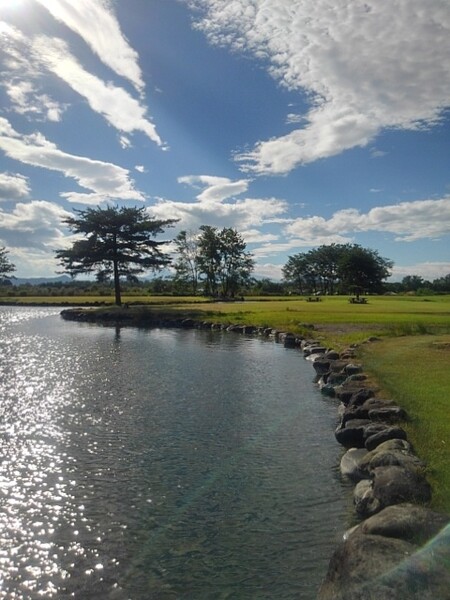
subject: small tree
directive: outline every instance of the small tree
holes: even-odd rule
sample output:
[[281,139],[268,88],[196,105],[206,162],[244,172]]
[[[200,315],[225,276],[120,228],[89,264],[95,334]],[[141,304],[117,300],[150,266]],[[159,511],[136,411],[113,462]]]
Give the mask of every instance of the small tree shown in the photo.
[[56,255],[64,269],[73,277],[80,274],[96,273],[98,281],[106,281],[113,277],[116,305],[121,305],[121,288],[120,281],[123,277],[131,280],[148,269],[156,270],[170,263],[170,258],[163,254],[160,247],[167,242],[156,241],[152,238],[163,232],[165,227],[172,225],[177,220],[156,220],[149,218],[144,207],[122,208],[110,206],[104,209],[98,208],[75,211],[79,217],[67,217],[64,222],[74,234],[83,234],[86,238],[75,241],[70,249],[57,251]]
[[251,254],[245,251],[246,245],[241,235],[235,230],[231,228],[224,228],[219,231],[214,227],[205,225],[200,227],[200,234],[198,240],[198,271],[204,277],[206,294],[215,297],[219,295],[226,297],[234,297],[241,286],[248,282],[254,267],[254,262]]
[[8,282],[12,275],[15,271],[15,265],[9,260],[8,256],[9,252],[5,247],[0,247],[0,283]]
[[191,231],[182,230],[174,240],[176,247],[177,258],[173,266],[176,273],[175,280],[181,282],[189,287],[192,294],[196,295],[198,286],[199,276],[199,250],[198,235]]

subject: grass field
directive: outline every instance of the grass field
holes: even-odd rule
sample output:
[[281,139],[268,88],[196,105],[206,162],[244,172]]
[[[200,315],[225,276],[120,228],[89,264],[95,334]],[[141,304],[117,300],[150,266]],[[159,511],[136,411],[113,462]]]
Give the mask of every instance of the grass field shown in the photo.
[[[308,302],[306,298],[293,297],[271,298],[249,298],[242,302],[209,302],[202,298],[147,296],[123,296],[123,303],[147,305],[149,310],[184,314],[204,320],[271,327],[317,338],[329,347],[340,350],[352,343],[361,343],[371,336],[382,338],[380,342],[361,346],[359,351],[365,368],[369,370],[384,392],[406,409],[411,418],[406,428],[418,454],[429,463],[429,477],[433,487],[433,507],[450,513],[450,295],[425,297],[403,296],[370,296],[364,305],[349,304],[348,297],[325,297],[317,302]],[[113,297],[17,297],[18,302],[28,304],[76,304],[113,302]],[[0,298],[0,302],[11,302],[12,298]],[[131,306],[128,310],[144,311],[142,306],[135,309]]]
[[396,400],[408,413],[410,420],[406,425],[408,436],[419,454],[428,464],[428,478],[433,487],[433,507],[450,513],[450,335],[428,336],[410,336],[387,339],[364,348],[362,352],[362,360],[366,370],[374,374],[377,381],[388,396]]

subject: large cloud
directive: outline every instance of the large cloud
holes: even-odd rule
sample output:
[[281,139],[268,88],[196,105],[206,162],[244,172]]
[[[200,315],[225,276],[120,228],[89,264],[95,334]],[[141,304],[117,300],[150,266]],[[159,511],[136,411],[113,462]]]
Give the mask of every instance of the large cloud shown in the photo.
[[257,235],[255,227],[276,221],[287,211],[287,202],[274,198],[249,198],[239,199],[235,197],[248,190],[249,180],[238,180],[234,181],[227,178],[204,175],[179,177],[179,182],[191,186],[199,192],[193,202],[183,202],[164,199],[158,199],[155,205],[151,207],[151,213],[160,218],[166,219],[175,218],[180,220],[178,227],[184,229],[197,229],[200,225],[207,224],[219,227],[232,227],[237,229],[245,236],[245,232],[249,229],[249,237],[255,240]]
[[253,150],[239,156],[243,169],[260,173],[285,173],[302,164],[337,154],[347,149],[365,145],[384,128],[414,129],[434,124],[450,104],[450,14],[448,3],[442,0],[428,0],[425,7],[423,0],[392,0],[384,2],[377,0],[338,0],[331,4],[328,0],[188,0],[202,12],[196,23],[213,43],[232,46],[235,50],[250,52],[267,63],[270,71],[275,78],[290,89],[305,92],[310,96],[311,108],[305,118],[305,125],[287,135],[258,143]]
[[66,153],[61,150],[53,143],[47,140],[42,134],[22,135],[15,131],[7,120],[0,116],[0,148],[9,157],[23,163],[63,173],[65,177],[73,178],[82,187],[90,191],[89,193],[75,192],[68,192],[60,195],[71,201],[89,204],[96,204],[100,201],[109,199],[134,200],[144,200],[143,194],[134,189],[133,183],[129,176],[129,171],[114,164]]
[[394,234],[396,241],[412,242],[421,239],[437,239],[450,233],[450,196],[436,200],[430,199],[408,202],[404,202],[394,205],[375,207],[365,214],[356,209],[351,208],[338,211],[328,219],[317,216],[297,219],[286,227],[286,233],[306,245],[317,245],[317,241],[332,236],[374,231]]
[[7,212],[0,209],[0,240],[10,249],[33,249],[40,252],[50,252],[54,249],[64,246],[66,242],[63,230],[63,219],[72,215],[57,204],[46,201],[35,200],[27,203],[19,202],[12,211]]
[[16,112],[23,114],[42,115],[49,120],[57,121],[66,107],[39,91],[40,82],[47,70],[55,75],[86,100],[93,111],[101,115],[121,133],[141,132],[158,145],[164,145],[154,125],[147,116],[147,107],[131,95],[123,88],[104,81],[84,68],[71,52],[66,42],[58,38],[41,35],[28,39],[18,28],[3,24],[0,37],[0,46],[7,58],[2,75],[2,82]]
[[141,70],[139,66],[137,53],[130,45],[121,30],[111,4],[108,0],[52,0],[35,0],[46,8],[53,16],[82,37],[85,41],[104,63],[117,73],[131,81],[138,91],[142,91],[144,87]]

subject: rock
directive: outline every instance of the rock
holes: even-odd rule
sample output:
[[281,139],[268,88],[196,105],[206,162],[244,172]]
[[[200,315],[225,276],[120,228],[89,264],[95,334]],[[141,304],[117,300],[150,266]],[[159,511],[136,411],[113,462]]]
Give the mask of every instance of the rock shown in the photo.
[[375,398],[371,398],[365,401],[362,405],[355,405],[350,403],[346,409],[343,416],[343,423],[350,420],[355,418],[362,419],[368,419],[372,420],[372,417],[370,415],[371,411],[376,410],[381,410],[387,407],[384,400],[378,400]]
[[326,359],[333,360],[338,360],[340,357],[339,353],[335,351],[330,350],[326,352],[325,357]]
[[406,440],[407,438],[406,432],[400,427],[385,427],[372,435],[368,436],[365,440],[365,447],[370,451],[374,449],[379,445],[384,442],[388,440],[395,439],[401,439]]
[[403,467],[392,465],[394,466],[380,467],[375,468],[373,472],[373,493],[383,507],[406,502],[419,503],[428,503],[431,499],[431,488],[425,477],[420,471],[407,469]]
[[336,386],[341,384],[348,378],[345,374],[340,372],[336,373],[332,371],[331,371],[327,378],[327,382],[328,384]]
[[323,374],[328,372],[330,368],[331,361],[330,360],[325,358],[325,354],[323,357],[321,357],[314,361],[313,366],[316,372],[317,373],[322,375]]
[[366,517],[375,514],[383,508],[380,504],[379,500],[374,496],[373,487],[373,481],[368,479],[363,479],[358,482],[354,489],[353,500],[356,512],[361,516]]
[[[378,446],[373,450],[367,453],[361,460],[360,465],[360,471],[368,478],[377,467],[388,466],[399,466],[411,470],[423,470],[426,465],[413,453],[411,449],[392,449],[385,446],[389,444],[389,441]],[[400,442],[401,440],[395,440]]]
[[306,358],[307,358],[313,355],[320,354],[325,354],[326,350],[327,350],[325,347],[321,346],[309,346],[304,348],[303,353]]
[[318,594],[318,600],[450,600],[450,573],[447,567],[449,551],[448,538],[446,547],[440,542],[438,559],[436,559],[436,550],[432,556],[427,548],[415,553],[416,547],[408,542],[398,539],[359,533],[353,534],[337,548],[331,559],[328,572]]
[[406,420],[407,416],[405,410],[397,406],[382,406],[375,408],[371,409],[368,414],[369,418],[373,420],[388,421],[390,422],[395,421]]
[[340,464],[340,470],[342,475],[354,480],[359,480],[364,478],[364,475],[360,467],[361,460],[369,453],[365,448],[350,448],[342,457]]
[[338,427],[335,431],[336,440],[342,445],[347,448],[355,447],[358,448],[363,448],[365,444],[365,438],[364,436],[365,428],[371,425],[371,421],[363,419],[354,419],[347,422],[344,427]]
[[344,369],[347,374],[347,375],[351,375],[359,373],[361,373],[363,369],[361,365],[352,363],[350,363],[346,365],[345,369]]
[[360,381],[358,382],[364,381],[367,379],[367,375],[366,375],[363,373],[354,373],[356,374],[348,375],[348,377],[347,377],[349,382],[353,381]]
[[349,405],[354,406],[359,406],[365,403],[369,399],[375,397],[375,391],[371,388],[363,387],[354,392],[348,403]]
[[322,394],[328,397],[334,398],[335,396],[335,390],[333,385],[329,384],[326,384],[321,386],[320,390]]
[[438,534],[444,527],[450,523],[450,516],[435,512],[427,508],[413,504],[405,503],[387,507],[377,514],[367,519],[356,528],[355,531],[360,531],[365,534],[376,535],[395,538],[419,545],[422,545]]

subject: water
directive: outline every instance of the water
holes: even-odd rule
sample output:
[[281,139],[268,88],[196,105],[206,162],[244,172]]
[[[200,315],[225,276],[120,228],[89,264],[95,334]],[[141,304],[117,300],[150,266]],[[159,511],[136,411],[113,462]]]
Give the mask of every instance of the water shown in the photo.
[[171,330],[114,329],[62,321],[56,309],[2,307],[0,311],[0,599],[64,598],[125,600],[178,599],[313,599],[327,568],[328,561],[347,523],[348,493],[336,470],[339,450],[332,434],[337,409],[314,388],[312,367],[298,353],[271,342],[230,333]]

